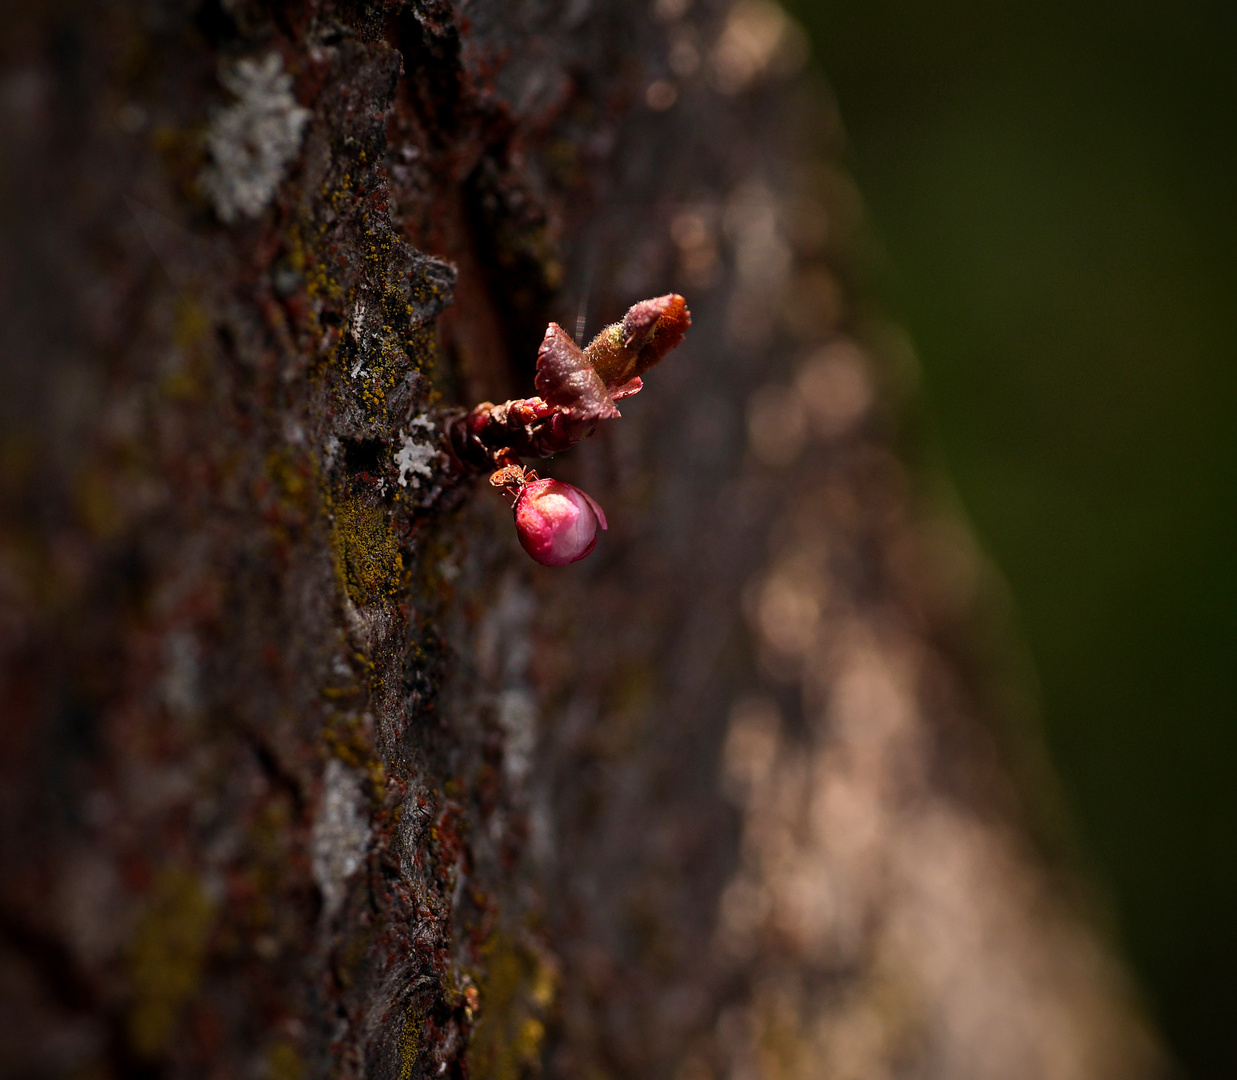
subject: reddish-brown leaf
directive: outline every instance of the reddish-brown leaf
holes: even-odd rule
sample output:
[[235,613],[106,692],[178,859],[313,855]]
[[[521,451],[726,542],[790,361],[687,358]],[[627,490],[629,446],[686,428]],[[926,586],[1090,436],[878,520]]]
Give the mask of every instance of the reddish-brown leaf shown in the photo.
[[586,355],[557,323],[550,323],[539,351],[535,385],[545,400],[561,409],[575,419],[605,419],[619,417],[619,412],[602,379]]

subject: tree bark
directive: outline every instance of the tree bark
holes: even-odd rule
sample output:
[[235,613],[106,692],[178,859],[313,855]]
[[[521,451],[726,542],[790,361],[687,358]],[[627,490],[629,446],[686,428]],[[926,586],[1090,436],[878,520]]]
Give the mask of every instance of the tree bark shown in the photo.
[[[214,3],[33,4],[6,12],[3,86],[2,418],[0,832],[0,1042],[4,1076],[561,1077],[1153,1077],[1164,1063],[1118,966],[1089,920],[1033,785],[1016,782],[1035,740],[1000,734],[1008,638],[993,577],[914,464],[913,361],[871,309],[860,200],[838,163],[841,131],[825,90],[802,70],[801,36],[776,6],[759,0],[631,5],[618,0]],[[445,409],[532,393],[533,363],[547,320],[594,330],[640,299],[672,291],[687,295],[694,321],[687,339],[592,441],[545,467],[598,498],[612,525],[589,560],[561,571],[531,564],[496,493],[459,477],[437,442]]]

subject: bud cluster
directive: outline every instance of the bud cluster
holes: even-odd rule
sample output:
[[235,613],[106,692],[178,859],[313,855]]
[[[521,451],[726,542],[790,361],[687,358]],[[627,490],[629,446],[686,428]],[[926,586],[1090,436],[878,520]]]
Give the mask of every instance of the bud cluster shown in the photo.
[[452,454],[463,470],[478,472],[493,470],[490,483],[511,495],[518,537],[531,558],[544,565],[563,565],[582,559],[594,549],[598,527],[608,528],[601,506],[579,488],[524,470],[521,457],[549,457],[592,435],[600,421],[620,417],[616,402],[641,391],[643,375],[681,341],[691,321],[684,297],[670,294],[633,304],[622,321],[606,327],[582,350],[558,324],[551,322],[539,350],[535,385],[541,396],[495,404],[486,401],[448,421],[447,436]]

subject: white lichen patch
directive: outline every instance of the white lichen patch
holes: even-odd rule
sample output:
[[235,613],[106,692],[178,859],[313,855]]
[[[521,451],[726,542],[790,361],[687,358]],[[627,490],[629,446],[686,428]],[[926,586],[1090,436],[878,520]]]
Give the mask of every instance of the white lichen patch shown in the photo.
[[[399,473],[398,483],[402,488],[410,485],[415,489],[421,487],[420,478],[430,479],[433,474],[432,463],[440,453],[436,436],[436,423],[425,414],[412,418],[409,424],[412,435],[400,430],[400,447],[393,458]],[[417,430],[424,432],[426,437],[419,440],[416,435]]]
[[362,775],[332,757],[326,765],[322,798],[312,829],[312,870],[315,881],[322,892],[325,918],[330,919],[339,911],[345,898],[347,879],[361,868],[369,842],[370,829]]
[[219,80],[239,100],[213,115],[206,141],[212,161],[202,172],[201,183],[221,220],[229,224],[241,216],[258,217],[271,200],[287,167],[299,151],[303,129],[312,114],[292,96],[292,76],[283,70],[282,59],[277,52],[260,59],[246,58],[221,67]]
[[531,695],[524,688],[514,688],[502,691],[498,700],[498,722],[505,736],[504,770],[514,786],[520,787],[530,771],[537,740],[537,713],[535,703]]

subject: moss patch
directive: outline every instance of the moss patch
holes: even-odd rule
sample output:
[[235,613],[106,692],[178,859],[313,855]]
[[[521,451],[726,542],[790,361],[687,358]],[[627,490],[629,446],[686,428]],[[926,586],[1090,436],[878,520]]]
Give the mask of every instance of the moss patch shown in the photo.
[[398,538],[388,513],[381,507],[370,505],[358,498],[349,498],[338,503],[334,510],[336,555],[348,594],[358,606],[372,603],[391,594],[402,577],[403,561]]
[[301,1080],[304,1074],[304,1067],[296,1048],[290,1042],[282,1041],[273,1044],[267,1051],[265,1063],[267,1077],[271,1080]]
[[470,1076],[477,1080],[515,1080],[540,1073],[540,1056],[545,1034],[544,1018],[557,992],[558,979],[554,968],[534,950],[500,933],[492,937],[485,950],[486,976],[481,986],[481,1013],[470,1044],[468,1055]]
[[420,1048],[423,1023],[423,1019],[410,1003],[405,1013],[404,1023],[399,1042],[400,1064],[399,1080],[411,1080],[417,1056]]
[[128,1017],[128,1034],[133,1049],[143,1058],[154,1058],[162,1052],[174,1034],[183,1009],[197,991],[206,954],[207,939],[214,915],[214,907],[195,875],[181,868],[169,868],[159,875],[146,910],[132,939],[129,957],[131,1004]]

